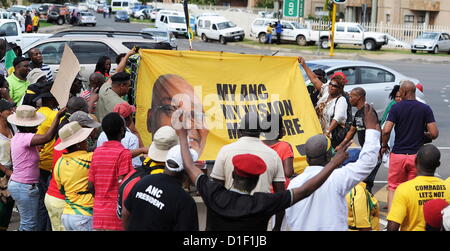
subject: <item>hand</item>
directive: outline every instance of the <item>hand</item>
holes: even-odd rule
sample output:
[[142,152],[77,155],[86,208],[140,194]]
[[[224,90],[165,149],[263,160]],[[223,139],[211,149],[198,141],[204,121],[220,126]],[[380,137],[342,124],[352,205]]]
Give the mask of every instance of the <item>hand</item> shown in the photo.
[[98,101],[99,97],[98,90],[100,89],[98,88],[99,87],[95,88],[93,92],[91,92],[91,97],[90,95],[89,102],[90,102],[94,103]]
[[337,149],[335,156],[330,160],[333,161],[336,165],[337,166],[341,166],[342,163],[348,158],[348,154],[347,150],[349,147],[353,142],[354,141],[349,141],[348,143],[342,146],[341,147],[338,151]]
[[327,131],[323,133],[323,135],[331,139],[331,133],[328,129]]
[[56,117],[58,120],[62,118],[64,116],[67,109],[65,106],[64,108],[60,109],[57,114]]
[[184,114],[183,110],[180,108],[173,112],[171,122],[172,126],[175,130],[177,134],[180,138],[187,138],[188,132],[184,124],[185,124],[183,120]]
[[304,58],[299,56],[298,59],[298,61],[302,66],[305,65],[306,62]]
[[379,125],[377,116],[372,106],[368,104],[365,104],[364,113],[365,111],[364,117],[365,115],[364,123],[366,127],[366,129],[372,129],[377,130],[381,132]]
[[14,172],[8,169],[7,170],[6,168],[5,173],[8,177],[12,177],[11,176],[13,173]]
[[389,152],[389,147],[387,146],[382,146],[380,150],[380,155],[382,155],[386,153],[387,152]]

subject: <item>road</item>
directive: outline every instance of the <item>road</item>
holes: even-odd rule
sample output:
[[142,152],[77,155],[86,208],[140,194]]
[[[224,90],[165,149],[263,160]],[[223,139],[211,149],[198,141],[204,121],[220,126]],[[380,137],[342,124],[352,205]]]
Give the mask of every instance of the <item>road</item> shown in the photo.
[[[438,63],[423,63],[408,61],[403,61],[387,60],[381,61],[368,59],[368,61],[372,61],[392,68],[407,76],[420,80],[424,87],[424,92],[427,103],[431,106],[440,131],[439,138],[433,142],[441,151],[441,166],[438,170],[438,176],[445,178],[450,177],[450,116],[447,115],[450,113],[450,73],[448,64]],[[246,46],[239,46],[239,43],[230,43],[223,45],[217,42],[213,42],[205,43],[199,40],[193,40],[193,46],[194,50],[207,51],[219,51],[246,54],[294,56],[301,55],[301,52],[295,53],[285,53],[263,48],[250,48]],[[97,14],[97,27],[72,27],[75,29],[108,30],[131,31],[137,31],[150,26],[150,24],[134,23],[115,23],[113,16],[104,19],[103,16]],[[385,226],[386,209],[384,207],[386,204],[386,196],[385,187],[387,179],[387,168],[381,166],[379,170],[373,190],[382,207],[381,211],[382,225]],[[188,50],[189,44],[187,39],[178,39],[178,50]],[[17,229],[18,219],[16,211],[9,229]],[[202,203],[198,203],[200,215],[205,215],[205,209]],[[200,218],[200,223],[201,229],[204,229],[204,218]],[[425,53],[423,57],[429,57]]]

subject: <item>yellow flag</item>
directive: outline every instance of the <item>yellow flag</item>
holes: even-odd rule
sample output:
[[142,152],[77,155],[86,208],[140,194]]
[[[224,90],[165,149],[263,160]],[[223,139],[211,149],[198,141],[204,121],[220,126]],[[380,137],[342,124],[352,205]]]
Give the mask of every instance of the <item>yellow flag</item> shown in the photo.
[[136,126],[146,146],[152,142],[152,132],[165,125],[173,125],[172,115],[177,105],[188,111],[197,127],[189,131],[190,140],[200,153],[200,160],[215,160],[221,147],[237,140],[236,127],[242,117],[249,111],[255,111],[262,115],[269,113],[282,115],[286,135],[280,140],[289,142],[293,148],[294,156],[294,168],[296,173],[301,173],[306,166],[305,156],[300,155],[298,147],[306,142],[309,137],[321,133],[321,128],[307,91],[303,77],[296,57],[249,55],[215,52],[153,50],[141,50],[141,56],[136,94],[137,111],[136,116]]

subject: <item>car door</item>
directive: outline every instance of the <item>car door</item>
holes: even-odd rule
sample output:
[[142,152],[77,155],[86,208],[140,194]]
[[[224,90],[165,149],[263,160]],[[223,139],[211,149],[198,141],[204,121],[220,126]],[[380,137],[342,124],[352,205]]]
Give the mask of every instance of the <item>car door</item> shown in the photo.
[[373,103],[374,108],[377,112],[379,116],[383,113],[385,108],[389,101],[389,95],[393,88],[396,83],[395,75],[388,71],[380,68],[374,67],[359,67],[360,82],[357,86],[363,88],[366,92],[366,99],[367,103],[371,104]]
[[342,24],[338,24],[340,23],[336,24],[335,33],[335,43],[345,43],[346,41],[346,37],[345,26]]
[[0,26],[0,31],[5,32],[5,36],[8,42],[13,42],[22,47],[23,46],[23,42],[20,36],[19,35],[19,31],[16,22],[7,22]]
[[291,24],[282,21],[282,29],[283,29],[281,34],[281,38],[282,40],[293,41],[295,40],[294,33],[294,28]]
[[350,25],[348,26],[347,27],[347,33],[344,39],[345,41],[345,43],[349,43],[350,44],[355,43],[362,44],[363,36],[362,31],[355,25]]
[[72,41],[69,45],[77,58],[80,64],[80,73],[87,81],[90,75],[90,74],[94,72],[96,64],[99,58],[103,56],[108,56],[111,60],[111,66],[110,75],[114,74],[117,64],[115,64],[115,60],[118,54],[111,48],[103,42],[91,41]]
[[215,23],[214,22],[211,26],[211,27],[210,31],[209,29],[210,35],[208,35],[208,37],[216,40],[219,40],[220,35],[217,24]]
[[442,35],[444,39],[443,44],[442,51],[446,52],[450,52],[450,35],[447,33],[443,33]]

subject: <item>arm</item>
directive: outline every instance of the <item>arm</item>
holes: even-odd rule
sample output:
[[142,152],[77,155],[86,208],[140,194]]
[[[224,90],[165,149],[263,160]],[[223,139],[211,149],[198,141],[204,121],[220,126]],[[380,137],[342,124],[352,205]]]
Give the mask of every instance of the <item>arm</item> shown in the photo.
[[320,91],[323,85],[323,83],[315,74],[307,65],[305,59],[302,57],[298,57],[298,61],[301,65],[305,71],[312,84],[313,84],[316,89],[316,90]]
[[48,131],[44,134],[43,135],[39,134],[35,134],[32,139],[30,143],[30,146],[34,146],[43,145],[49,142],[53,139],[57,132],[60,120],[64,115],[67,108],[63,108],[57,113],[56,117]]
[[356,132],[357,131],[355,126],[351,126],[351,127],[346,136],[339,146],[336,147],[336,150],[340,149],[341,147],[345,145],[352,140]]
[[87,103],[88,103],[88,112],[92,114],[96,113],[95,112],[95,105],[99,98],[98,92],[99,88],[96,88],[91,94]]
[[289,157],[282,161],[285,177],[287,177],[289,178],[294,174],[293,161],[294,158],[293,157]]
[[127,61],[130,56],[136,53],[137,53],[135,46],[133,49],[127,52],[127,53],[122,59],[116,69],[116,73],[121,72],[123,72],[126,66]]
[[196,168],[192,159],[191,155],[189,151],[189,146],[187,136],[187,130],[185,129],[178,129],[177,133],[179,137],[181,152],[182,157],[183,161],[183,165],[188,176],[192,183],[195,184],[196,181],[198,177],[204,173],[198,168]]
[[331,174],[335,168],[339,167],[343,162],[347,159],[348,155],[346,151],[350,144],[347,144],[339,150],[338,149],[337,153],[325,167],[315,176],[309,180],[300,187],[296,188],[292,190],[293,200],[292,205],[299,201],[309,196],[322,185]]
[[130,149],[132,156],[132,158],[136,157],[142,154],[147,154],[148,152],[148,148],[141,147],[143,148],[131,149]]
[[400,224],[396,222],[393,221],[389,221],[388,219],[387,231],[399,231],[400,227]]
[[387,120],[383,129],[382,135],[381,150],[381,154],[383,154],[387,151],[389,147],[388,148],[388,143],[390,136],[392,130],[395,124],[392,122]]
[[432,122],[427,124],[427,128],[428,132],[425,132],[425,136],[432,140],[436,139],[439,135],[439,130],[438,130],[436,122]]
[[126,207],[124,206],[123,205],[122,214],[122,218],[121,216],[122,224],[123,228],[126,230],[128,225],[130,214],[130,213]]
[[11,176],[13,172],[4,166],[5,165],[0,164],[0,171],[1,171],[6,174],[9,178]]
[[[276,214],[275,221],[275,225],[272,231],[279,231],[281,230],[282,222],[286,211],[282,210]],[[285,183],[283,182],[273,182],[272,184],[274,192],[276,193],[285,191]]]

